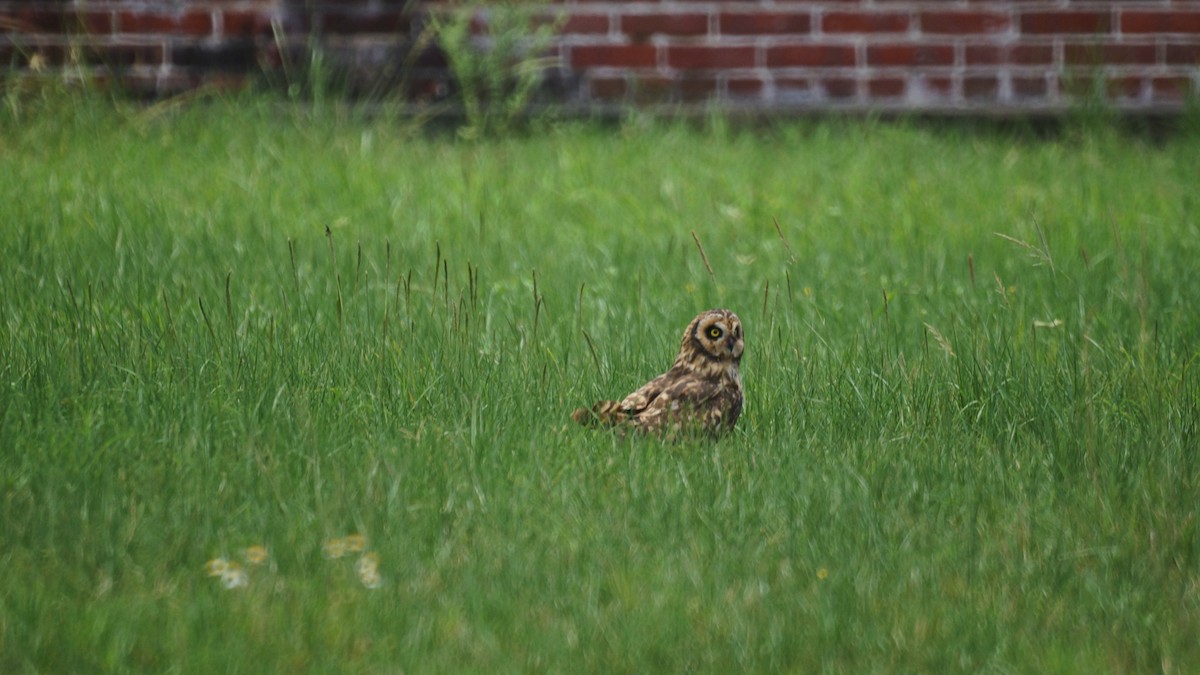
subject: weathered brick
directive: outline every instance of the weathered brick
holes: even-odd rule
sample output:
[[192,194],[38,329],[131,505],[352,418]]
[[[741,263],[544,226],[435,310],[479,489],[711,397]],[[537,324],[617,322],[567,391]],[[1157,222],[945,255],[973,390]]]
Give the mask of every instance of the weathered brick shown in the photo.
[[401,11],[375,12],[334,11],[322,13],[319,17],[317,24],[321,32],[329,34],[342,35],[368,34],[373,33],[407,35],[410,29],[411,18]]
[[1200,33],[1200,11],[1137,11],[1125,10],[1120,13],[1120,29],[1123,33],[1142,34],[1154,33],[1159,34],[1187,34]]
[[949,34],[958,35],[996,33],[1008,30],[1011,26],[1011,17],[1009,13],[982,11],[926,11],[919,14],[919,25],[922,32],[937,34]]
[[1098,34],[1111,32],[1113,25],[1111,11],[1045,11],[1033,10],[1021,13],[1019,20],[1020,32],[1031,34]]
[[588,90],[590,97],[596,100],[607,101],[613,101],[622,99],[628,94],[628,83],[624,77],[596,77],[590,79],[588,83]]
[[80,33],[103,34],[111,32],[112,26],[112,12],[106,11],[55,6],[51,7],[20,7],[7,10],[0,10],[0,31],[10,31],[23,34],[76,34]]
[[164,51],[161,45],[98,44],[92,44],[85,51],[85,58],[88,63],[108,66],[112,68],[128,68],[136,66],[157,67],[164,63]]
[[967,44],[964,50],[965,63],[969,66],[978,65],[999,65],[1004,64],[1027,65],[1047,65],[1052,63],[1054,58],[1053,47],[1047,44],[1043,45],[1018,44],[1010,45],[977,45]]
[[263,35],[270,35],[272,31],[270,15],[266,12],[240,9],[228,9],[221,12],[221,29],[223,34],[227,36],[240,36],[245,37]]
[[824,14],[821,19],[821,31],[828,33],[877,33],[904,32],[908,30],[910,25],[910,17],[907,13],[889,12],[859,12],[835,11]]
[[667,65],[674,68],[687,69],[713,69],[742,68],[753,67],[755,59],[755,49],[751,47],[736,46],[732,47],[724,46],[690,45],[672,46],[667,47]]
[[606,67],[641,68],[655,67],[657,60],[657,49],[654,45],[638,44],[636,45],[592,45],[571,47],[568,53],[570,65],[577,68]]
[[1196,83],[1191,78],[1182,76],[1159,76],[1151,78],[1151,95],[1155,100],[1180,102],[1197,93]]
[[210,12],[197,10],[174,13],[128,11],[118,12],[116,29],[121,33],[168,33],[176,35],[203,36],[212,33],[212,16]]
[[1028,98],[1043,98],[1047,96],[1049,92],[1048,82],[1044,76],[1015,76],[1011,78],[1011,86],[1012,92],[1015,97]]
[[903,96],[906,90],[906,82],[904,78],[898,77],[875,77],[867,80],[866,87],[868,95],[872,97],[883,98],[893,98]]
[[848,67],[856,65],[856,58],[855,47],[848,45],[809,44],[772,46],[766,50],[766,66],[771,67]]
[[558,32],[565,35],[586,35],[607,34],[610,30],[611,21],[609,15],[603,14],[574,13],[568,16]]
[[641,103],[654,103],[672,100],[675,98],[676,86],[676,81],[671,78],[655,75],[646,75],[633,78],[630,91],[634,101]]
[[1140,64],[1149,65],[1157,62],[1157,50],[1154,44],[1131,45],[1127,44],[1069,44],[1064,46],[1063,51],[1064,62],[1068,65],[1087,66],[1124,64],[1125,65]]
[[993,100],[998,98],[1000,85],[999,79],[994,76],[969,76],[963,78],[962,85],[962,92],[964,97],[968,99],[984,99]]
[[1166,45],[1165,59],[1167,64],[1172,65],[1200,65],[1200,44],[1193,43],[1181,44],[1172,43]]
[[61,8],[53,8],[27,7],[0,12],[0,26],[4,26],[5,31],[12,30],[18,33],[55,33],[65,31],[67,27],[66,20],[68,14]]
[[216,44],[201,44],[176,47],[171,50],[171,60],[174,65],[185,67],[203,69],[209,72],[249,72],[256,68],[258,52],[253,42],[240,40],[226,40]]
[[620,30],[635,40],[644,40],[656,34],[675,36],[689,36],[702,35],[708,32],[709,16],[702,13],[664,13],[649,14],[627,14],[620,17]]
[[798,101],[815,102],[821,94],[822,89],[813,78],[797,77],[783,77],[774,79],[774,92],[776,100],[786,102],[790,101],[794,102]]
[[720,33],[728,35],[761,35],[806,34],[812,31],[812,18],[810,12],[778,11],[769,11],[756,10],[741,12],[722,12],[718,18]]
[[760,97],[764,92],[766,84],[763,79],[755,77],[735,77],[727,79],[726,86],[728,93],[732,96],[740,98]]
[[707,76],[697,76],[689,75],[682,78],[679,83],[679,91],[681,100],[688,102],[704,101],[712,98],[719,93],[719,85],[715,77]]
[[[113,32],[113,16],[112,12],[106,11],[81,11],[75,13],[73,26],[82,32],[92,34],[107,34]],[[71,23],[68,23],[68,32],[71,32]]]
[[840,77],[832,77],[830,78],[821,78],[820,85],[826,96],[832,100],[856,99],[858,95],[858,83],[855,79]]
[[919,81],[922,88],[928,93],[944,97],[948,97],[952,95],[954,91],[954,82],[952,78],[945,76],[923,76]]
[[954,48],[949,45],[925,44],[883,44],[867,46],[867,61],[870,66],[945,66],[954,64]]
[[1105,83],[1105,92],[1107,96],[1112,99],[1136,99],[1141,98],[1143,93],[1145,82],[1143,78],[1139,76],[1120,76],[1108,78]]

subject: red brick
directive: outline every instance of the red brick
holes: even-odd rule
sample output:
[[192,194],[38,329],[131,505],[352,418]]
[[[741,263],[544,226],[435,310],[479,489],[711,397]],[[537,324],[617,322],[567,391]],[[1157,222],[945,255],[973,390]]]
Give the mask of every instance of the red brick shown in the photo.
[[822,16],[821,23],[821,31],[828,33],[871,33],[904,32],[908,30],[910,21],[909,15],[905,13],[879,12],[830,12]]
[[752,11],[748,12],[722,12],[719,16],[719,29],[722,34],[733,35],[806,34],[812,31],[812,18],[809,12]]
[[660,76],[646,76],[634,78],[631,91],[635,101],[640,103],[659,102],[672,99],[674,95],[676,83],[674,79]]
[[855,79],[847,78],[825,78],[821,80],[821,86],[828,98],[833,99],[847,99],[856,98],[858,93],[858,84]]
[[701,77],[689,76],[682,79],[679,84],[680,96],[682,100],[690,102],[702,101],[710,99],[717,95],[719,90],[716,78],[703,76]]
[[929,76],[921,78],[922,85],[926,91],[944,96],[948,96],[952,94],[954,90],[954,83],[952,78],[943,76]]
[[997,98],[999,93],[999,78],[992,76],[972,76],[963,78],[962,89],[964,97],[968,99],[986,99],[993,100]]
[[103,11],[82,11],[72,12],[72,16],[65,21],[66,33],[81,32],[94,35],[111,33],[113,29],[113,16],[111,12]]
[[103,34],[111,32],[112,26],[112,17],[109,11],[86,11],[82,9],[59,8],[55,9],[23,8],[0,13],[0,26],[3,30],[29,34],[47,33],[54,34],[74,34],[78,33]]
[[872,97],[888,98],[904,96],[906,82],[903,78],[893,77],[879,77],[870,79],[866,82],[868,95]]
[[1010,48],[1006,46],[993,44],[975,45],[967,44],[964,49],[964,61],[966,65],[997,65],[1009,63],[1011,55]]
[[1120,30],[1124,33],[1150,33],[1154,34],[1189,33],[1200,33],[1200,12],[1190,11],[1122,11],[1120,15]]
[[1143,89],[1144,82],[1141,77],[1133,76],[1125,76],[1121,77],[1112,77],[1106,80],[1106,94],[1109,98],[1118,99],[1136,99],[1141,98]]
[[753,97],[760,97],[765,87],[765,82],[759,78],[750,77],[740,78],[730,78],[726,84],[728,92],[730,96],[742,98]]
[[809,78],[800,78],[784,77],[775,79],[775,88],[777,93],[783,96],[791,96],[811,94],[816,86],[815,82]]
[[12,30],[18,33],[56,33],[66,30],[67,13],[60,9],[25,8],[23,9],[11,10],[0,15],[0,24],[6,32]]
[[1013,94],[1018,97],[1027,98],[1045,98],[1048,94],[1048,84],[1045,77],[1013,77],[1011,83]]
[[1069,44],[1064,46],[1064,60],[1067,65],[1087,66],[1120,64],[1124,65],[1137,64],[1155,64],[1157,60],[1157,50],[1153,44],[1136,45],[1120,44]]
[[1165,100],[1180,101],[1196,93],[1197,89],[1196,85],[1191,78],[1180,76],[1162,76],[1151,78],[1151,85],[1152,97],[1156,100]]
[[220,73],[244,73],[256,68],[259,63],[259,51],[251,40],[225,40],[216,42],[205,41],[197,43],[176,45],[171,49],[170,58],[173,65],[202,70],[205,74]]
[[1031,34],[1087,34],[1110,33],[1113,25],[1111,12],[1097,11],[1028,11],[1020,15],[1019,25],[1021,32]]
[[245,37],[257,35],[270,35],[272,30],[270,17],[264,12],[249,10],[223,10],[221,17],[222,33],[229,36],[241,36]]
[[888,44],[883,45],[869,45],[867,49],[867,61],[870,66],[915,66],[952,65],[954,61],[954,48],[948,45],[910,44]]
[[610,20],[608,15],[600,14],[572,14],[565,21],[559,31],[563,34],[584,35],[607,34],[610,29]]
[[385,12],[334,11],[322,14],[317,23],[322,32],[334,35],[379,34],[407,34],[410,27],[410,18],[399,11]]
[[689,46],[669,46],[667,53],[667,64],[672,68],[693,69],[743,68],[754,66],[755,49],[751,47]]
[[205,11],[195,11],[175,13],[145,12],[126,11],[118,13],[117,30],[122,33],[160,33],[183,34],[195,36],[211,34],[212,30],[212,18],[210,13]]
[[589,90],[590,94],[593,99],[609,101],[621,99],[625,97],[628,91],[628,85],[625,79],[620,77],[612,78],[603,77],[599,78],[592,78],[589,82]]
[[1190,43],[1186,44],[1166,44],[1166,63],[1172,65],[1200,65],[1200,44]]
[[1049,45],[972,45],[968,44],[965,48],[965,59],[966,65],[997,65],[1004,64],[1027,65],[1047,65],[1053,63],[1053,48]]
[[654,14],[628,14],[620,17],[620,31],[638,40],[642,40],[656,34],[660,34],[672,36],[688,36],[703,35],[708,33],[708,15],[699,13],[658,13]]
[[88,63],[99,64],[115,68],[126,68],[134,66],[160,66],[164,61],[164,51],[160,45],[131,45],[110,44],[106,45],[92,45],[86,49],[86,59]]
[[950,34],[957,35],[1004,32],[1011,27],[1011,17],[1008,13],[975,11],[930,11],[919,14],[921,32],[940,34]]
[[802,45],[784,45],[768,48],[766,54],[766,66],[771,67],[847,67],[856,65],[856,59],[855,48],[850,45],[833,45],[806,44]]
[[575,46],[570,49],[570,65],[577,68],[604,67],[643,68],[656,66],[657,57],[657,48],[652,45],[638,44],[640,45],[603,45]]

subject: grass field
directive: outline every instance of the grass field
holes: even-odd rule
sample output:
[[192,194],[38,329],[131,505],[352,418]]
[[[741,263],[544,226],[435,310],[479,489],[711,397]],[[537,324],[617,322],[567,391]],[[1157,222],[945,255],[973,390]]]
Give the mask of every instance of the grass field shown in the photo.
[[[0,672],[1168,672],[1200,670],[1200,137],[1183,135],[1156,142],[1095,129],[1052,137],[862,121],[793,123],[748,130],[711,125],[562,123],[525,136],[471,143],[342,110],[289,110],[243,101],[128,112],[85,102],[4,113],[0,135]],[[738,311],[746,327],[746,411],[731,438],[674,445],[577,429],[567,418],[573,407],[624,394],[670,365],[683,327],[697,311],[719,305]],[[379,572],[364,585],[358,551],[334,559],[330,541],[359,533]],[[205,565],[220,557],[241,569],[209,577]],[[245,558],[259,545],[268,555],[257,566]]]

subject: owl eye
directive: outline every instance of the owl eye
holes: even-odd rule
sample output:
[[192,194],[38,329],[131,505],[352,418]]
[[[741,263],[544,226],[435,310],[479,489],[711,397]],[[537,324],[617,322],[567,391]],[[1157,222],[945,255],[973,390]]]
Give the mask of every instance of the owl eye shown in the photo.
[[707,334],[710,338],[715,339],[720,338],[722,334],[722,330],[716,326],[712,326],[707,330]]

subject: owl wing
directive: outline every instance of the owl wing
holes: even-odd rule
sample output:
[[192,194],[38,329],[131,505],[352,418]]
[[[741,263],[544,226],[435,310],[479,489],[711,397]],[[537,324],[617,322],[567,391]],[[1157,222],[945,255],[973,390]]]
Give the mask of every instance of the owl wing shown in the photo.
[[574,411],[571,418],[583,425],[599,424],[613,426],[634,425],[643,427],[642,417],[647,415],[646,419],[654,419],[660,414],[658,409],[668,407],[672,396],[669,392],[681,378],[680,374],[669,371],[650,381],[620,401],[604,400],[598,402],[590,408],[581,408]]
[[698,422],[704,429],[715,429],[722,419],[720,407],[711,404],[724,390],[720,383],[700,378],[688,373],[678,373],[669,371],[628,396],[621,404],[623,409],[629,413],[638,427],[651,432],[677,431],[686,423]]
[[680,378],[673,376],[671,370],[652,380],[624,398],[620,403],[620,408],[629,415],[637,415],[644,412],[670,388],[673,383]]
[[673,436],[685,427],[697,426],[707,432],[716,433],[732,427],[741,411],[741,397],[739,392],[717,381],[701,378],[688,371],[672,369],[647,383],[620,401],[600,401],[591,408],[580,408],[571,415],[574,420],[583,425],[598,424],[619,427],[635,427],[645,432]]

